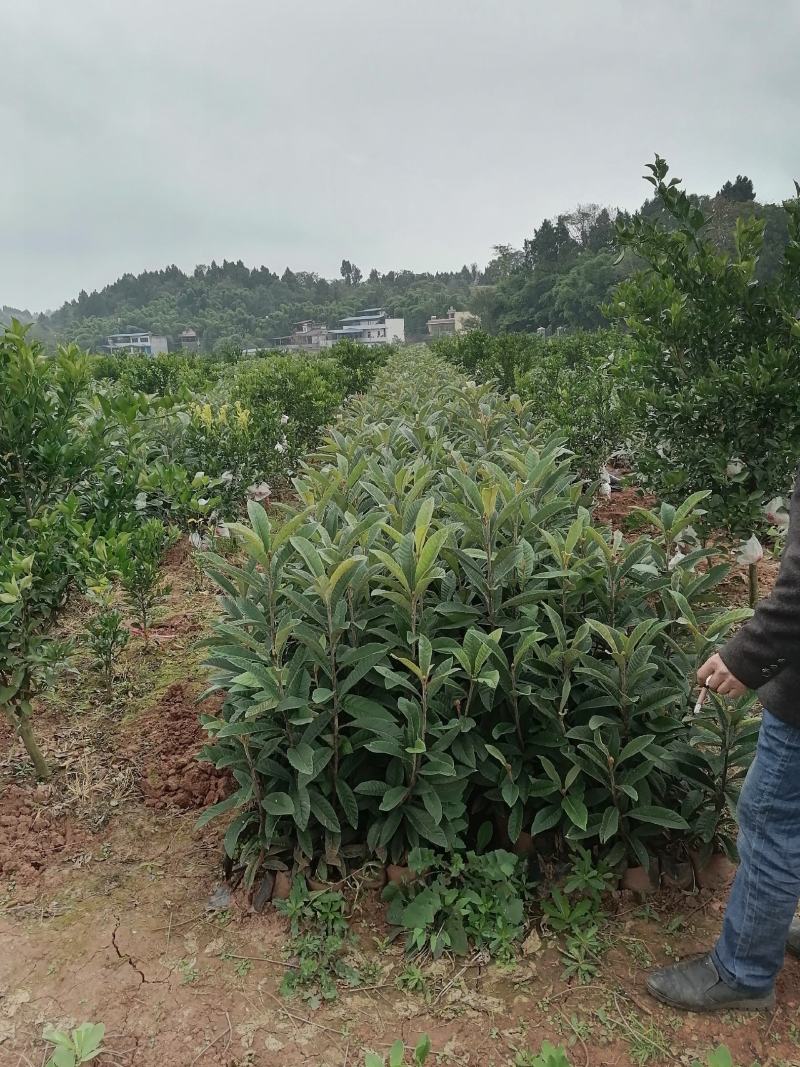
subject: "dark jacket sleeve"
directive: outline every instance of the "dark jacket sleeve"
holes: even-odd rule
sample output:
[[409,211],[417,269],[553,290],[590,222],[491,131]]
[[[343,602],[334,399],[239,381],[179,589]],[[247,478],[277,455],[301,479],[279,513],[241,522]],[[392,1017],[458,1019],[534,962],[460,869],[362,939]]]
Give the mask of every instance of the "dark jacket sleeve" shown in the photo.
[[721,659],[737,679],[753,690],[757,690],[777,675],[790,663],[796,665],[800,662],[800,475],[799,471],[790,508],[790,523],[778,577],[772,594],[758,605],[754,615],[720,650]]

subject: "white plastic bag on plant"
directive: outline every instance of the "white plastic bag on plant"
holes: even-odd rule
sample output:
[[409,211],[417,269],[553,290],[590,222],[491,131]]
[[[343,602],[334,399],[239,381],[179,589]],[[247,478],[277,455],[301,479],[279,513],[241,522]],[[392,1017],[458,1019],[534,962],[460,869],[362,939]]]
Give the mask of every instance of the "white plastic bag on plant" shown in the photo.
[[764,513],[768,521],[777,527],[782,528],[788,527],[790,518],[785,502],[784,497],[778,496],[769,501],[764,507]]
[[271,488],[267,482],[263,481],[250,485],[247,489],[247,494],[250,499],[259,502],[266,500],[271,496]]
[[728,463],[726,467],[726,475],[730,478],[736,477],[738,475],[744,470],[745,466],[744,462],[737,457],[733,457]]
[[742,543],[737,559],[740,564],[749,566],[757,563],[763,559],[764,553],[763,547],[757,536],[754,533],[747,541]]

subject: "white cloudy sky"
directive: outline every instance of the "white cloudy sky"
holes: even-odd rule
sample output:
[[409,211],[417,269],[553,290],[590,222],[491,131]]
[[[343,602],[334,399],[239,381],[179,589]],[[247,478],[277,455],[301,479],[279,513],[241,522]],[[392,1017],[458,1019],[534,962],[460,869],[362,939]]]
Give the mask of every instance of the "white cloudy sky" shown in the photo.
[[643,199],[642,166],[658,150],[695,191],[713,191],[739,171],[752,176],[760,199],[780,200],[800,173],[800,0],[562,0],[0,0],[4,58],[0,64],[0,303],[39,310],[111,281],[124,272],[175,263],[184,268],[225,258],[336,275],[343,256],[363,267],[433,269],[486,261],[495,243],[520,243],[541,219],[588,200],[634,207]]

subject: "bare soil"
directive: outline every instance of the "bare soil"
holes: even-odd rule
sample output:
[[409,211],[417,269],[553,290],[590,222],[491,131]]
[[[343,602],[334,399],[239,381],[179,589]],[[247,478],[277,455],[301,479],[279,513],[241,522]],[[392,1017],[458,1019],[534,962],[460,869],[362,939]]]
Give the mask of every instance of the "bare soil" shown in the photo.
[[40,1067],[45,1058],[44,1025],[70,1028],[87,1020],[106,1024],[106,1051],[95,1062],[101,1067],[300,1067],[362,1067],[366,1048],[384,1052],[399,1036],[412,1044],[422,1032],[433,1040],[433,1064],[508,1067],[519,1052],[538,1049],[544,1038],[567,1046],[574,1067],[628,1067],[642,1063],[686,1065],[724,1041],[740,1067],[800,1066],[800,962],[788,960],[779,984],[777,1011],[757,1017],[733,1014],[707,1018],[680,1015],[649,1001],[643,987],[647,968],[707,948],[718,929],[726,893],[663,893],[644,902],[624,892],[609,900],[610,917],[604,935],[611,944],[589,986],[565,983],[556,939],[544,937],[541,950],[505,969],[476,957],[427,965],[428,997],[401,991],[395,981],[407,964],[398,945],[387,945],[382,905],[355,880],[347,886],[359,955],[373,965],[374,979],[366,989],[342,989],[337,1000],[317,1010],[279,993],[287,941],[285,922],[271,906],[256,916],[240,892],[224,912],[207,910],[208,899],[221,882],[219,827],[195,828],[198,809],[224,795],[228,782],[193,759],[202,743],[196,700],[204,685],[196,643],[213,613],[213,601],[184,551],[169,561],[174,590],[164,613],[166,639],[146,648],[136,639],[126,652],[113,705],[106,703],[85,664],[42,705],[36,724],[56,773],[50,784],[37,786],[7,728],[0,725],[0,1067]]
[[593,513],[596,523],[609,525],[616,529],[624,529],[626,520],[634,508],[639,507],[647,509],[651,509],[656,502],[654,497],[634,486],[627,486],[618,491],[614,491],[610,496],[600,501],[595,508]]

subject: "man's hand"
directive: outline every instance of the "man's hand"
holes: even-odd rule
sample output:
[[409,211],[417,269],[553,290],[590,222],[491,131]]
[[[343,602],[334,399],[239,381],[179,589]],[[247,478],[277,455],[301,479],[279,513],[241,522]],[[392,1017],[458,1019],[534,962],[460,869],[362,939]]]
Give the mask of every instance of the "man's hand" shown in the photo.
[[733,675],[718,654],[714,654],[699,668],[697,677],[701,685],[718,694],[737,698],[745,694],[748,688]]

